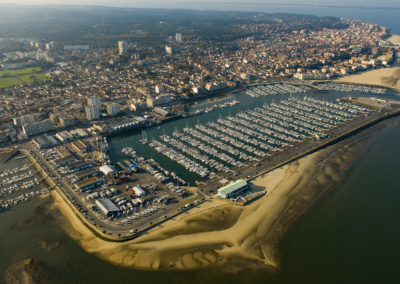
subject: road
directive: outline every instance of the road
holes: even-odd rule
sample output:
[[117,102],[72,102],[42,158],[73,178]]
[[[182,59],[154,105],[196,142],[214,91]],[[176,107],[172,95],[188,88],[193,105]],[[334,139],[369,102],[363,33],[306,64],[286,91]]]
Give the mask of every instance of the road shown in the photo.
[[[185,211],[177,211],[175,207],[167,209],[170,211],[163,210],[145,218],[145,219],[137,221],[133,224],[119,225],[111,223],[111,221],[90,210],[82,199],[83,197],[76,192],[68,182],[65,177],[61,176],[55,168],[41,155],[40,151],[28,143],[25,143],[18,146],[29,152],[34,159],[46,173],[47,177],[51,178],[61,191],[70,204],[68,204],[75,212],[80,219],[88,225],[92,226],[92,231],[104,238],[123,239],[131,239],[136,235],[143,231],[147,230],[151,227],[184,212]],[[190,203],[190,198],[186,201]]]

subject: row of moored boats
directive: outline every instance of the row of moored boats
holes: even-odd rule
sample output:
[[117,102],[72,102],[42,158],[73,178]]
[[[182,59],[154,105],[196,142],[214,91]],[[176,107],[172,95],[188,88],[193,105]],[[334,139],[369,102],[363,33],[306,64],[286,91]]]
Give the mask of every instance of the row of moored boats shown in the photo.
[[[3,169],[0,174],[0,213],[10,209],[15,206],[29,201],[41,195],[50,192],[47,188],[36,190],[41,183],[41,179],[36,176],[34,171],[29,163],[26,163],[20,166],[11,168]],[[21,156],[14,158],[15,160],[19,160],[25,158],[25,156]],[[23,193],[20,191],[28,191],[30,190],[32,191]]]
[[0,212],[3,212],[12,208],[13,207],[22,203],[25,203],[44,194],[46,194],[50,191],[46,188],[44,188],[40,190],[32,191],[28,193],[21,194],[15,197],[2,200],[0,200]]
[[181,178],[174,172],[169,171],[164,168],[158,163],[153,159],[151,159],[147,160],[142,157],[138,156],[136,152],[133,148],[129,147],[125,147],[122,149],[122,153],[126,155],[130,156],[137,161],[141,162],[141,164],[143,164],[147,171],[148,171],[158,180],[163,183],[171,180],[182,185],[186,185],[186,181]]
[[224,108],[233,106],[239,103],[239,101],[237,100],[232,100],[234,101],[230,101],[223,103],[219,104],[215,104],[211,106],[207,107],[204,109],[200,109],[195,111],[194,114],[208,113],[217,109],[222,109]]
[[377,87],[361,85],[344,84],[334,83],[322,83],[324,84],[319,84],[318,87],[322,90],[332,91],[345,92],[360,92],[364,93],[381,94],[386,94],[387,90],[386,88]]
[[311,89],[310,88],[306,86],[302,85],[291,85],[283,83],[278,83],[280,84],[275,84],[261,85],[254,87],[252,87],[246,90],[246,94],[252,97],[259,98],[257,97],[285,94],[291,94],[304,93]]
[[243,166],[246,161],[258,161],[263,157],[269,156],[274,153],[301,141],[314,136],[346,122],[367,112],[367,108],[343,102],[329,102],[307,97],[302,99],[292,98],[253,109],[238,113],[234,116],[230,116],[219,119],[215,122],[209,122],[205,125],[197,124],[194,128],[186,127],[183,132],[173,131],[172,136],[166,135],[159,136],[160,140],[144,141],[155,150],[182,165],[189,171],[193,172],[203,177],[213,177],[218,172],[227,172],[233,167]]

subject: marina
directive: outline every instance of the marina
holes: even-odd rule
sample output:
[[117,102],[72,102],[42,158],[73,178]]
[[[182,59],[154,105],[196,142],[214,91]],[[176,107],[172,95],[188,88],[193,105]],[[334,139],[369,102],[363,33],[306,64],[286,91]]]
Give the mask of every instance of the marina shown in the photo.
[[244,161],[259,161],[263,158],[271,155],[275,152],[294,146],[298,142],[319,135],[323,137],[325,131],[344,123],[349,120],[368,113],[368,108],[342,102],[329,102],[307,97],[302,98],[289,98],[278,103],[274,103],[243,112],[239,112],[234,116],[228,116],[224,119],[220,118],[215,122],[209,122],[204,125],[197,124],[192,128],[184,128],[182,132],[174,131],[171,137],[167,135],[160,135],[159,140],[143,141],[156,151],[183,166],[189,171],[198,174],[201,178],[214,177],[216,172],[229,172],[232,168],[244,166]]
[[283,94],[292,94],[305,93],[310,90],[310,87],[302,85],[296,86],[283,83],[284,84],[272,84],[262,85],[254,87],[251,87],[245,91],[248,96],[256,98],[263,96],[271,96]]
[[329,82],[331,83],[324,83],[316,85],[322,90],[333,91],[345,92],[347,93],[357,91],[366,93],[370,93],[374,94],[383,95],[387,93],[387,89],[382,87],[377,87],[369,86],[354,84],[347,84],[333,83]]
[[[123,157],[119,154],[123,147],[129,147],[144,159],[153,159],[164,168],[176,173],[186,182],[195,183],[219,176],[234,174],[241,168],[247,167],[287,150],[308,139],[326,139],[329,131],[357,118],[369,115],[369,108],[345,102],[340,99],[349,95],[371,97],[377,96],[378,91],[380,98],[393,98],[393,92],[383,88],[347,85],[329,91],[329,93],[319,92],[305,85],[280,83],[248,88],[255,89],[268,88],[275,91],[280,96],[268,95],[249,98],[248,90],[230,95],[229,100],[240,102],[227,107],[207,113],[203,112],[194,117],[189,117],[163,124],[160,129],[154,127],[146,129],[144,133],[134,133],[110,139],[110,157],[112,161],[120,161]],[[332,87],[335,83],[327,83],[323,82],[318,88],[326,84]]]
[[16,156],[8,161],[6,164],[13,165],[3,169],[3,165],[0,165],[0,212],[4,212],[11,209],[16,206],[28,202],[50,192],[46,184],[40,176],[40,175],[28,161],[25,156]]

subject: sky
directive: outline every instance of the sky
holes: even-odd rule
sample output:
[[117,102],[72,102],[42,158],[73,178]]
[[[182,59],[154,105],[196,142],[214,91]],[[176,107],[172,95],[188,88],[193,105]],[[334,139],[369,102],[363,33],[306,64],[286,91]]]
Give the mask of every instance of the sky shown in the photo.
[[216,5],[222,5],[231,6],[231,4],[235,4],[235,6],[239,6],[249,4],[261,3],[266,4],[280,4],[284,3],[289,4],[332,5],[355,6],[366,6],[389,7],[400,7],[400,0],[163,0],[86,0],[0,0],[0,3],[28,4],[53,4],[76,5],[98,5],[124,7],[141,7],[158,8],[156,7],[165,8],[177,8],[181,7],[184,8],[192,6],[201,6],[203,5],[208,8],[211,8]]

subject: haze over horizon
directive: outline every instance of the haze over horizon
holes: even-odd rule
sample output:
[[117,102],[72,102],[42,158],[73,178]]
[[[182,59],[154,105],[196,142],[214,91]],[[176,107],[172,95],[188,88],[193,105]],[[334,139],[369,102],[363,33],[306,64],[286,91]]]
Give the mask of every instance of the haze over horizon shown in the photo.
[[[373,0],[359,0],[345,1],[341,0],[337,1],[327,0],[304,0],[300,1],[288,0],[279,1],[273,0],[251,0],[249,3],[242,0],[198,0],[194,1],[188,0],[175,0],[166,2],[159,0],[119,0],[110,2],[106,0],[86,0],[82,1],[76,0],[0,0],[0,4],[12,4],[35,5],[47,5],[51,4],[56,5],[98,5],[105,6],[126,7],[149,8],[189,8],[191,7],[212,9],[217,6],[227,6],[225,7],[252,5],[279,5],[302,6],[323,6],[346,7],[358,6],[361,7],[377,7],[400,8],[400,3],[396,0],[385,0],[381,1]],[[206,5],[203,8],[202,5]]]

